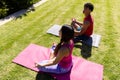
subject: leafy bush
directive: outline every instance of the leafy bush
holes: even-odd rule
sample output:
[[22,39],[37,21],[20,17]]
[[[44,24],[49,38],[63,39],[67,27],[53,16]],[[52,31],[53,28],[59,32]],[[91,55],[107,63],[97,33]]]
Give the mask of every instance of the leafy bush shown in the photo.
[[5,16],[15,12],[19,10],[27,8],[37,2],[41,0],[0,0],[0,18],[5,17]]
[[8,12],[7,6],[3,0],[0,0],[0,18],[1,18],[7,15],[7,10]]
[[1,8],[0,11],[0,18],[1,18],[7,15],[7,13],[8,9],[5,8]]

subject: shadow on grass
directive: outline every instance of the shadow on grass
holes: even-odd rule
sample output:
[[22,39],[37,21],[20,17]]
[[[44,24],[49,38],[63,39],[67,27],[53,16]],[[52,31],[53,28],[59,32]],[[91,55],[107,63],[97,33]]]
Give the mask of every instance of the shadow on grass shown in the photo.
[[42,72],[38,72],[36,76],[36,79],[34,80],[55,80],[53,77],[46,73]]
[[75,43],[74,47],[81,49],[81,56],[86,59],[90,57],[91,57],[92,49],[92,45],[88,45],[83,43],[81,45],[79,44],[80,45],[76,44]]
[[13,14],[15,15],[12,17],[16,18],[13,20],[21,19],[23,19],[21,18],[27,16],[27,13],[35,11],[35,10],[34,6],[29,7],[28,9],[24,9]]

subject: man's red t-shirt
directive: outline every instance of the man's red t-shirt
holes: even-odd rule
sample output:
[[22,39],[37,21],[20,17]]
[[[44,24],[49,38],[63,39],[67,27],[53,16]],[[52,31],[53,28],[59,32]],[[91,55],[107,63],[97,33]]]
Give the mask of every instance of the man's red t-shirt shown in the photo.
[[93,31],[93,22],[94,24],[92,16],[90,15],[84,18],[84,23],[86,21],[90,22],[90,24],[87,29],[85,33],[83,34],[87,36],[88,36],[92,35]]

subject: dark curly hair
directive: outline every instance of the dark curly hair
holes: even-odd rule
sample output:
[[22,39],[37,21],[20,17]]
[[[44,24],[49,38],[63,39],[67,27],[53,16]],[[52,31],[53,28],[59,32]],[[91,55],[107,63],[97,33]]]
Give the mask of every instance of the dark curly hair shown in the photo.
[[85,8],[89,8],[92,12],[94,9],[94,5],[91,3],[85,3],[84,6]]

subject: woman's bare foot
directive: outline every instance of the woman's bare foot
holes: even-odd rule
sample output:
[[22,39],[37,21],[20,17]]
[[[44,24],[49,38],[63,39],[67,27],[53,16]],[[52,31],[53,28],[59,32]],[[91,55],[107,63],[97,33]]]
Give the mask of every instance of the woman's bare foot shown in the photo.
[[39,67],[39,66],[38,62],[33,63],[36,65],[34,66],[35,68],[38,67]]

